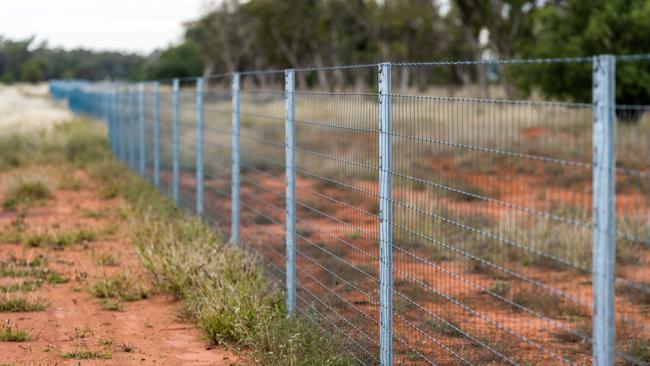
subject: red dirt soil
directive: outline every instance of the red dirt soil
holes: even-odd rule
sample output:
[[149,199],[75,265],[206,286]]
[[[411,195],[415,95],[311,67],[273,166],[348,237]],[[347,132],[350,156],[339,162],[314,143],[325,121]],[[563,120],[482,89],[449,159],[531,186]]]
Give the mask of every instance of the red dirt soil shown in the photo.
[[[7,363],[19,365],[232,365],[239,361],[238,355],[219,347],[212,347],[203,339],[201,331],[179,317],[180,303],[160,294],[154,293],[141,266],[135,249],[127,240],[128,227],[122,199],[101,200],[85,175],[78,171],[75,176],[83,182],[83,189],[76,191],[59,191],[52,200],[42,206],[29,209],[25,220],[29,231],[82,228],[101,232],[112,225],[117,227],[114,233],[99,235],[97,240],[60,249],[0,243],[0,260],[5,261],[10,257],[28,260],[45,256],[47,268],[63,274],[69,281],[63,284],[45,284],[32,292],[20,294],[30,299],[41,298],[50,304],[44,311],[19,313],[0,313],[1,320],[29,333],[33,340],[18,343],[0,342],[0,364]],[[131,302],[124,302],[122,311],[104,311],[99,301],[88,290],[98,280],[117,273],[125,274],[146,288],[150,295],[147,299]],[[109,360],[86,360],[64,359],[61,353],[86,349],[111,354]],[[97,261],[99,255],[110,253],[120,258],[117,266],[100,266]],[[5,231],[16,217],[16,212],[1,212],[0,227]],[[103,217],[83,217],[84,209],[104,213]],[[15,279],[1,278],[3,284]]]

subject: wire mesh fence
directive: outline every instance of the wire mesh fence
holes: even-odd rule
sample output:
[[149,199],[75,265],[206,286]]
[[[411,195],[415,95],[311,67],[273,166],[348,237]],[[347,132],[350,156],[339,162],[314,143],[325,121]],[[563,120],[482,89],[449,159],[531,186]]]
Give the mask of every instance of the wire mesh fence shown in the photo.
[[[259,253],[275,283],[286,291],[288,312],[311,321],[346,347],[358,364],[452,365],[643,364],[650,363],[650,280],[648,251],[650,244],[650,104],[628,76],[634,68],[650,69],[649,56],[600,56],[594,58],[401,63],[238,73],[201,78],[165,80],[139,85],[52,82],[52,95],[69,98],[72,109],[108,119],[111,146],[117,157],[155,183],[180,206],[205,217],[236,244],[246,244]],[[537,77],[542,85],[568,71],[584,83],[574,86],[574,96],[545,97],[539,90],[516,88],[519,81]],[[618,97],[641,94],[632,104],[615,104]],[[486,84],[477,80],[480,74],[489,76]]]

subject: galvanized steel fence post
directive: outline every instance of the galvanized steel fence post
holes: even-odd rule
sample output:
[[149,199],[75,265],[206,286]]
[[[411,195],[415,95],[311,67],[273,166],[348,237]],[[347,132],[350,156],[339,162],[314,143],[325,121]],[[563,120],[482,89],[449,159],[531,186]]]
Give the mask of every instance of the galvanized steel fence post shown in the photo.
[[160,136],[159,104],[159,82],[155,81],[152,85],[152,113],[153,135],[153,177],[154,185],[158,188],[160,185],[160,171],[159,156],[160,146],[159,142]]
[[117,90],[114,84],[111,84],[110,91],[110,104],[109,108],[110,108],[109,114],[110,118],[109,127],[109,141],[111,149],[113,155],[117,155],[116,144],[116,134],[117,112]]
[[294,123],[295,111],[295,70],[285,70],[285,137],[286,177],[286,308],[289,315],[293,314],[295,306],[296,279],[295,264],[295,226],[296,220],[295,213],[295,127]]
[[136,120],[137,120],[136,114],[137,104],[136,89],[134,84],[130,84],[130,113],[129,150],[129,166],[131,170],[136,171],[136,138],[137,124]]
[[204,78],[198,78],[196,82],[196,211],[197,215],[202,215],[204,207],[204,165],[203,161],[204,139],[203,135],[204,129],[203,99],[204,87]]
[[593,199],[593,308],[593,361],[596,366],[614,366],[615,358],[615,316],[614,307],[616,246],[615,233],[615,159],[614,155],[615,133],[615,57],[610,55],[594,56],[593,63]]
[[173,201],[177,206],[179,202],[179,126],[179,79],[173,79],[172,102],[172,156],[172,168],[173,172],[172,183],[172,195]]
[[123,119],[123,114],[122,107],[123,101],[122,84],[118,83],[116,86],[116,149],[118,160],[123,160],[123,133],[122,129]]
[[231,95],[232,99],[232,124],[231,128],[232,144],[231,189],[231,242],[235,244],[239,244],[240,218],[240,103],[239,99],[240,85],[240,73],[234,73],[232,77]]
[[382,366],[392,365],[392,259],[392,199],[391,164],[392,153],[391,144],[391,63],[381,63],[379,67],[378,74],[379,94],[378,98],[379,112],[379,189],[380,211],[379,215],[380,225],[380,362]]
[[142,81],[139,85],[139,147],[139,168],[141,176],[145,177],[146,171],[146,140],[145,107],[145,86]]

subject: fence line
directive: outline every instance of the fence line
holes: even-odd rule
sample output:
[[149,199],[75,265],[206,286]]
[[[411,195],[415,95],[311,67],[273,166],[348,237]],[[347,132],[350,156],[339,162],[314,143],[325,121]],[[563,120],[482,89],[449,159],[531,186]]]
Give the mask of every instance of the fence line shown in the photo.
[[[456,97],[443,90],[442,96],[394,93],[391,79],[408,80],[402,72],[413,73],[426,80],[446,73],[445,66],[490,66],[490,62],[437,62],[380,64],[237,73],[201,78],[163,80],[139,84],[139,103],[135,103],[135,84],[50,82],[54,97],[68,96],[71,109],[107,120],[112,153],[161,189],[170,182],[173,202],[211,220],[229,234],[232,244],[244,243],[258,250],[286,293],[286,312],[308,318],[346,344],[359,364],[577,364],[612,365],[617,363],[648,364],[650,291],[648,243],[650,236],[650,117],[647,106],[616,106],[616,61],[645,62],[649,57],[604,55],[591,58],[532,60],[497,60],[492,63],[503,68],[592,62],[592,104]],[[313,91],[308,80],[316,70],[353,81],[357,89],[372,79],[378,91]],[[171,121],[163,118],[161,97],[171,93]],[[283,75],[284,90],[276,89]],[[504,78],[512,70],[499,69]],[[147,99],[152,105],[147,119]]]

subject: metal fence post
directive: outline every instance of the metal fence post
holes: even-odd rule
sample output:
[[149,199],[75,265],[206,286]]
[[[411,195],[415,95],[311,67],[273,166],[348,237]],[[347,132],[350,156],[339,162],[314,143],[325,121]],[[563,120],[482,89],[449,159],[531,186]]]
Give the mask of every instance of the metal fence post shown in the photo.
[[134,84],[130,84],[130,121],[129,142],[130,140],[129,149],[129,166],[131,170],[136,171],[136,133],[137,129],[136,104],[137,103],[136,96],[136,89]]
[[160,136],[159,105],[159,82],[155,81],[152,85],[152,111],[153,133],[153,180],[156,187],[160,187],[160,176],[159,153],[160,148],[159,141]]
[[197,215],[202,215],[204,207],[204,164],[203,160],[204,140],[203,134],[204,130],[203,100],[204,96],[204,78],[198,78],[196,82],[196,211]]
[[117,116],[117,138],[116,136],[117,154],[119,161],[124,161],[124,113],[123,109],[124,97],[123,83],[119,83],[117,86],[117,111],[116,109]]
[[615,166],[614,150],[615,138],[615,57],[610,55],[594,56],[593,63],[593,189],[593,326],[593,364],[597,366],[610,366],[615,364],[615,322],[614,303],[615,281]]
[[177,206],[179,203],[179,129],[179,79],[175,78],[173,82],[172,109],[173,107],[172,124],[172,168],[173,172],[172,183],[172,193],[173,201]]
[[141,176],[145,177],[146,173],[146,140],[145,107],[145,85],[142,81],[139,85],[139,155],[140,165],[139,167]]
[[286,308],[289,315],[293,314],[295,306],[296,279],[295,258],[295,224],[296,220],[295,215],[295,129],[294,121],[295,113],[295,70],[285,70],[285,137],[286,177]]
[[114,142],[115,132],[114,128],[115,120],[115,105],[114,100],[115,94],[111,84],[108,88],[107,97],[108,98],[107,103],[108,132],[109,146],[113,154],[115,154],[115,147]]
[[240,84],[240,73],[234,73],[232,77],[232,84],[231,88],[232,98],[232,124],[231,128],[232,142],[232,155],[231,178],[231,242],[235,244],[239,244],[240,216],[240,104],[239,100]]
[[380,239],[380,362],[382,366],[392,365],[392,230],[392,196],[391,163],[392,154],[391,143],[391,63],[381,63],[378,71],[379,91],[378,101],[379,109],[379,161]]

